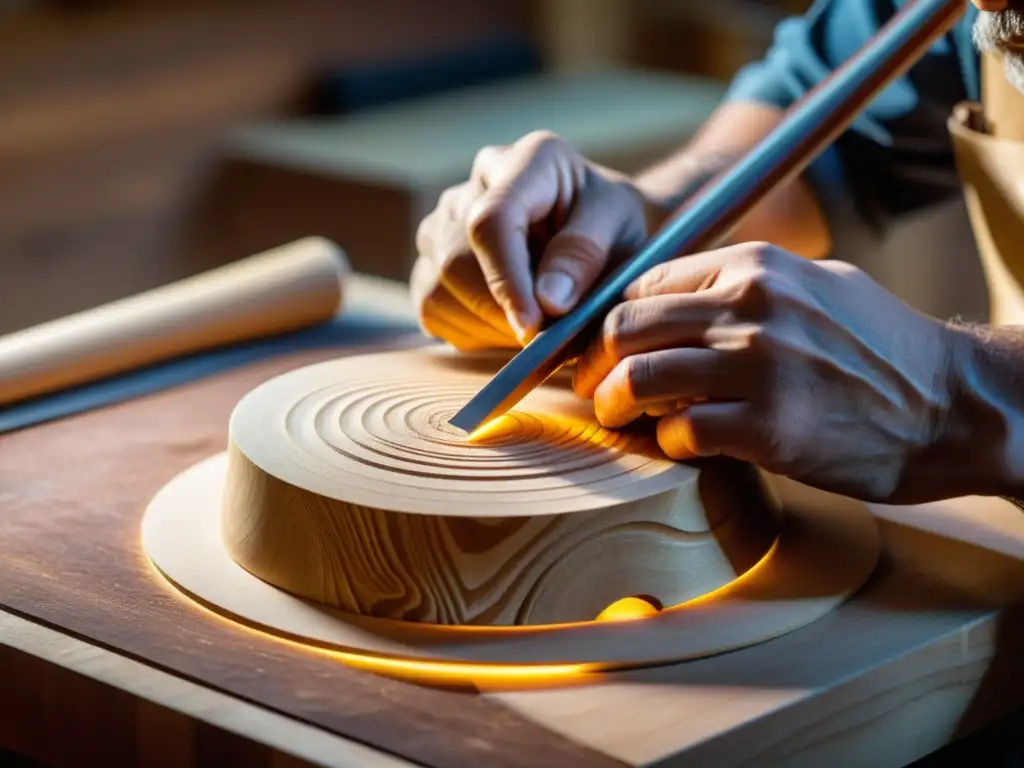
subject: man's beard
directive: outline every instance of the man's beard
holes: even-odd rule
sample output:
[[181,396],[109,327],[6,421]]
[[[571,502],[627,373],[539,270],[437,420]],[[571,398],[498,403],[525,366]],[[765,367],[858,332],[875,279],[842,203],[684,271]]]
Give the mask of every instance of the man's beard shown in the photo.
[[973,42],[981,53],[997,53],[1002,57],[1005,75],[1013,87],[1024,93],[1024,12],[1015,8],[1010,8],[997,12],[980,12],[973,29]]

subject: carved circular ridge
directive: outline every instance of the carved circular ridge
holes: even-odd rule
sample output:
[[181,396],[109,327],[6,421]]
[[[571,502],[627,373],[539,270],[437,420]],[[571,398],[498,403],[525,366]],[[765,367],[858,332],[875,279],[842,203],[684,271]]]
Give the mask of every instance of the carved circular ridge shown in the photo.
[[295,595],[364,616],[447,625],[539,625],[592,620],[608,605],[623,597],[648,594],[664,605],[673,605],[722,587],[759,561],[776,537],[776,512],[752,467],[727,460],[688,466],[665,458],[651,432],[605,430],[594,420],[591,406],[555,380],[539,388],[502,419],[471,440],[447,421],[497,370],[435,349],[347,357],[298,369],[264,383],[243,397],[231,415],[221,534],[233,560],[259,578]]

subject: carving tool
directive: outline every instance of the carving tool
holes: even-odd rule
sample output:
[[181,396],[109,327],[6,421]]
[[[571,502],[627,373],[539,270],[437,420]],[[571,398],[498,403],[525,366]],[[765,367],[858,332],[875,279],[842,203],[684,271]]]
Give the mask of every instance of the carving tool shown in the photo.
[[620,302],[627,287],[655,265],[680,255],[708,250],[721,243],[752,208],[772,189],[797,175],[850,126],[869,101],[916,62],[938,38],[947,33],[965,13],[969,0],[919,0],[907,3],[862,49],[791,107],[779,125],[734,166],[704,186],[686,202],[644,247],[618,268],[573,310],[544,329],[495,375],[449,422],[454,426],[470,433],[507,411],[582,351],[587,329],[593,328],[614,305]]

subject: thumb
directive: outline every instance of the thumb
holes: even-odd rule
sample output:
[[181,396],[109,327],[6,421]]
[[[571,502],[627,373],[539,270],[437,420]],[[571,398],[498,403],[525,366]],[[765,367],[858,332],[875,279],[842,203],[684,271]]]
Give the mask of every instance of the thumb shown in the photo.
[[616,194],[616,187],[609,186],[579,197],[564,227],[549,241],[537,270],[535,294],[538,302],[546,314],[553,316],[563,315],[574,307],[600,276],[610,261],[611,253],[619,247],[638,247],[645,233],[645,218],[641,207],[632,195]]

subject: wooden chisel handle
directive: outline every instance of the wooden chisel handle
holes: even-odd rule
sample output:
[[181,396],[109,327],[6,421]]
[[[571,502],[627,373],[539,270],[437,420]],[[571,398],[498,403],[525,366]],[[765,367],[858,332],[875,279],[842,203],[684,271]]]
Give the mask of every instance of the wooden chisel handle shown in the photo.
[[341,307],[349,264],[343,251],[327,240],[309,237],[162,287],[0,337],[0,406],[106,377],[185,354],[295,330],[329,320]]

